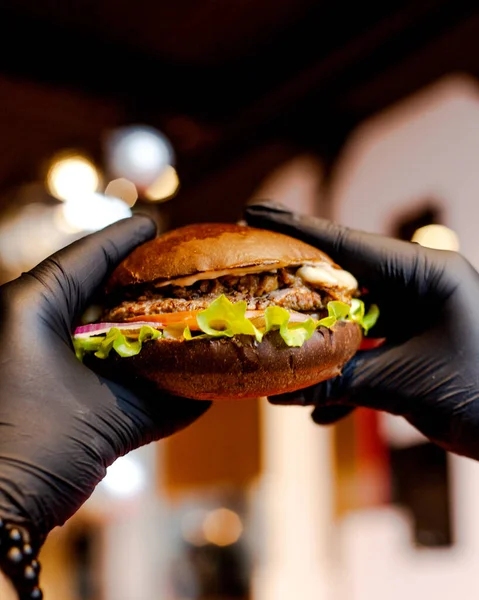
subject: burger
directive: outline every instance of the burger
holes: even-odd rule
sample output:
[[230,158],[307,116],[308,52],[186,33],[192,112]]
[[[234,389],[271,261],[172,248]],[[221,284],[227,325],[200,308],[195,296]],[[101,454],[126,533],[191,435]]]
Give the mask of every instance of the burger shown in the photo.
[[336,264],[322,251],[294,238],[271,231],[233,224],[212,223],[189,225],[166,233],[136,248],[114,271],[106,284],[101,316],[93,323],[83,324],[74,331],[73,340],[77,356],[95,370],[112,378],[148,384],[172,394],[197,399],[237,399],[274,395],[303,388],[336,376],[359,348],[363,337],[377,320],[378,310],[373,304],[366,314],[355,277]]

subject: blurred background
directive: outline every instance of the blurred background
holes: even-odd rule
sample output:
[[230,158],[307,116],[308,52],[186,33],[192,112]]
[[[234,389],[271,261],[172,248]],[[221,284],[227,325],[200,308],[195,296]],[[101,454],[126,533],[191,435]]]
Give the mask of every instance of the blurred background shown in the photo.
[[[111,1],[1,0],[0,15],[0,282],[8,281],[66,244],[136,211],[150,213],[162,231],[191,222],[238,220],[247,201],[270,197],[300,212],[332,218],[347,225],[441,248],[458,249],[479,269],[479,9],[473,2],[392,0],[385,3],[328,3],[309,0],[243,0]],[[83,509],[62,528],[53,532],[42,553],[44,589],[49,600],[373,600],[477,598],[476,575],[479,554],[479,465],[437,449],[400,419],[361,410],[332,428],[315,427],[306,409],[272,407],[263,400],[217,404],[198,424],[162,443],[145,447],[117,461]]]

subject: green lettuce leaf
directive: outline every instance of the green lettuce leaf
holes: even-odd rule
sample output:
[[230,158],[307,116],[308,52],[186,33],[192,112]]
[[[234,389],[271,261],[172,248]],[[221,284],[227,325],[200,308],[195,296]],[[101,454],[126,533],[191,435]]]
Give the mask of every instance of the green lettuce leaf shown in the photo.
[[337,320],[346,319],[350,314],[351,306],[343,302],[337,301],[329,301],[327,307],[329,317],[333,317]]
[[317,326],[323,326],[328,328],[332,327],[337,321],[337,319],[334,315],[330,315],[327,317],[323,318],[318,321]]
[[366,336],[369,331],[376,323],[378,319],[379,315],[379,309],[377,305],[374,304],[370,306],[367,314],[363,317],[360,323]]
[[104,336],[94,336],[87,338],[73,338],[73,343],[76,356],[81,362],[86,352],[95,352],[99,349],[101,342],[104,340]]
[[351,319],[360,323],[363,319],[365,314],[365,307],[364,302],[356,298],[354,298],[351,303],[350,312]]
[[277,306],[268,306],[265,311],[265,333],[270,331],[279,329],[280,334],[285,343],[291,347],[301,347],[313,334],[316,328],[315,321],[311,318],[303,322],[289,324],[290,316],[289,312],[284,308]]
[[327,304],[328,316],[318,321],[317,325],[331,328],[338,320],[347,320],[356,322],[361,326],[365,335],[367,335],[368,331],[375,325],[379,316],[379,309],[376,304],[371,306],[365,315],[365,306],[363,301],[356,298],[352,300],[351,306],[345,303],[338,301],[332,301]]
[[147,325],[143,325],[141,328],[137,338],[124,335],[118,327],[111,328],[105,336],[96,336],[88,338],[74,338],[74,346],[77,357],[82,360],[86,352],[94,352],[95,356],[101,359],[106,359],[113,348],[121,357],[130,357],[138,354],[141,350],[143,342],[156,339],[161,336],[161,332]]
[[247,304],[244,300],[234,304],[223,295],[221,295],[210,304],[208,308],[198,313],[197,318],[198,325],[203,332],[214,337],[220,337],[224,336],[231,337],[240,334],[252,335],[261,343],[263,335],[246,316]]
[[197,334],[193,335],[191,332],[190,327],[186,326],[183,331],[183,338],[188,341],[208,338],[208,334]]

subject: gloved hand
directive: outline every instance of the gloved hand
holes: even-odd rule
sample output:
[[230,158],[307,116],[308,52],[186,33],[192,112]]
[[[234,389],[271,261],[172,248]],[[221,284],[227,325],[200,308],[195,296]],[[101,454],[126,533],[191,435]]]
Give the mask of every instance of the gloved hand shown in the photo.
[[380,311],[379,321],[368,336],[387,338],[384,345],[373,350],[361,351],[346,365],[341,376],[308,389],[270,399],[274,403],[314,405],[312,416],[316,423],[329,424],[347,414],[356,406],[365,406],[401,415],[432,441],[453,452],[479,459],[479,275],[465,258],[457,253],[424,248],[416,244],[352,230],[324,220],[293,214],[286,209],[266,203],[248,206],[245,217],[249,225],[272,229],[301,239],[324,250],[341,266],[350,271],[369,292],[364,299],[378,304]]
[[31,271],[0,288],[0,518],[28,527],[41,537],[70,517],[90,495],[110,464],[118,457],[142,445],[167,436],[191,423],[208,408],[209,403],[152,394],[145,389],[137,393],[100,378],[77,360],[72,347],[71,334],[75,320],[88,304],[92,295],[112,269],[136,246],[155,235],[155,226],[149,218],[134,216],[78,241],[50,257]]

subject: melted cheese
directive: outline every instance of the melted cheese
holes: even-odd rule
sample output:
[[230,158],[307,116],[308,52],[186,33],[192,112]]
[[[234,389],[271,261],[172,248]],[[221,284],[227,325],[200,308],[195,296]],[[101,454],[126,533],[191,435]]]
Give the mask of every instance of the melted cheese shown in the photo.
[[306,265],[299,268],[296,274],[304,280],[312,284],[328,287],[335,287],[349,291],[353,291],[357,289],[358,283],[354,276],[350,273],[341,269],[336,268],[324,262],[322,265],[314,266]]

